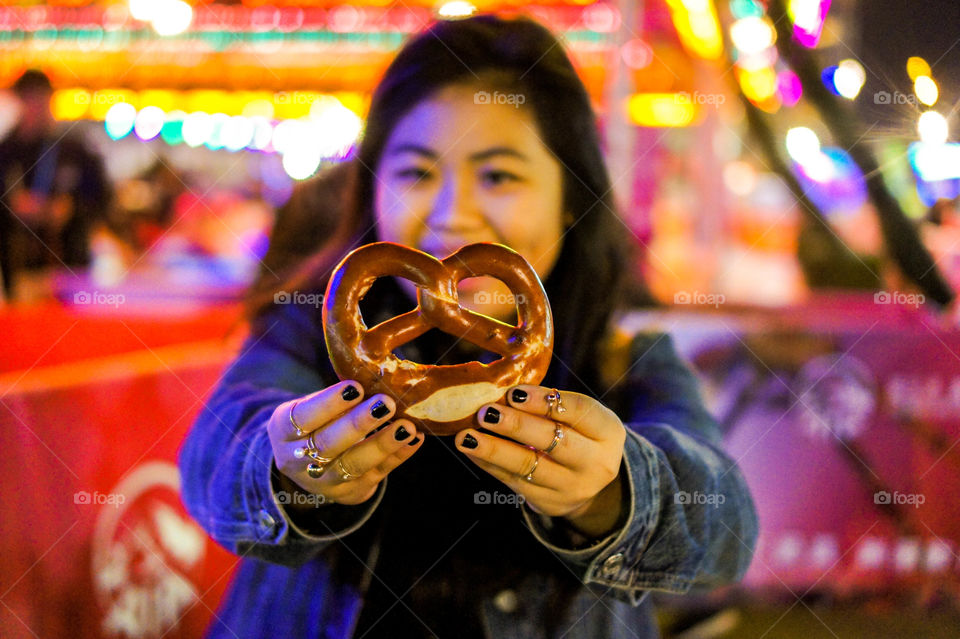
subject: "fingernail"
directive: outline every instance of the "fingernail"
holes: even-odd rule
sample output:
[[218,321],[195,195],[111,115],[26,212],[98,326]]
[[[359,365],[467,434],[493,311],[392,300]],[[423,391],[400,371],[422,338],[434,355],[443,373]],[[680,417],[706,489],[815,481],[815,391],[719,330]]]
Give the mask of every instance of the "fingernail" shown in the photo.
[[389,413],[389,409],[385,403],[381,400],[378,400],[371,409],[371,414],[374,418],[379,419],[383,417]]
[[420,437],[418,436],[416,437],[407,444],[410,446],[414,446],[420,441]]
[[519,403],[525,402],[528,396],[527,392],[521,389],[517,388],[512,391],[511,397],[514,402]]
[[349,385],[342,390],[341,395],[342,399],[346,401],[351,401],[357,398],[360,394],[358,390],[352,385]]
[[402,441],[409,437],[410,433],[402,426],[400,426],[395,433],[395,439],[398,441]]
[[478,442],[471,434],[467,434],[462,440],[461,445],[463,448],[474,449],[478,447]]
[[483,421],[487,423],[494,424],[499,423],[500,417],[500,412],[496,409],[492,407],[488,407],[485,412],[483,417]]

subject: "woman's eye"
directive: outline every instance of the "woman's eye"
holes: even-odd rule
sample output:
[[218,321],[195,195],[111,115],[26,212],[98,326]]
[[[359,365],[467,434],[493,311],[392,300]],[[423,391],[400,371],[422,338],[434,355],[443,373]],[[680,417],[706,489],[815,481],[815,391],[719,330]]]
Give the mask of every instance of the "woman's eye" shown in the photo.
[[396,177],[405,180],[421,181],[427,178],[430,174],[428,170],[415,167],[408,168],[399,170],[395,173]]
[[493,170],[484,172],[483,179],[486,184],[493,186],[498,186],[519,180],[518,176],[505,171]]

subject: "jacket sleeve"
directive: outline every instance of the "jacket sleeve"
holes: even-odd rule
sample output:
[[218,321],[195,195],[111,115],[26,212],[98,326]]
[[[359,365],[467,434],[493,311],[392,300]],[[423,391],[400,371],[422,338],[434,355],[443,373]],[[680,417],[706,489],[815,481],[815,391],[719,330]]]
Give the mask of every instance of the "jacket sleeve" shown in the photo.
[[521,511],[532,533],[570,567],[581,580],[597,592],[638,606],[651,589],[683,594],[695,586],[712,587],[739,580],[745,573],[753,556],[758,530],[757,516],[750,492],[735,462],[722,451],[719,425],[704,408],[694,372],[678,356],[669,335],[659,333],[639,335],[632,341],[630,365],[625,381],[630,415],[619,415],[628,429],[621,469],[624,486],[625,512],[613,532],[601,540],[579,540],[561,520],[538,515],[525,505]]
[[271,415],[280,404],[324,388],[338,381],[327,360],[318,313],[314,305],[285,304],[262,317],[241,348],[240,354],[227,368],[199,414],[180,449],[178,461],[182,480],[181,494],[187,510],[215,541],[234,553],[286,565],[298,565],[312,558],[332,541],[359,528],[371,516],[385,493],[386,479],[382,481],[376,494],[369,501],[355,506],[322,504],[305,516],[298,513],[295,518],[284,508],[285,494],[278,492],[278,475],[266,426]]

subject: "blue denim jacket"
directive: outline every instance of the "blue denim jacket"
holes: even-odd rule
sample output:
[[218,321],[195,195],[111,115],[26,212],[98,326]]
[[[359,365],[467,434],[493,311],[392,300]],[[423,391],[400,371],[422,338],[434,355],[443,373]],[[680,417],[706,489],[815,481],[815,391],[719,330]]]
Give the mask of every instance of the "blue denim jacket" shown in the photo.
[[[562,561],[583,585],[563,611],[555,606],[556,585],[548,575],[531,573],[516,588],[481,602],[484,631],[487,637],[527,639],[545,637],[542,619],[560,616],[559,633],[571,638],[659,637],[648,595],[653,589],[682,595],[693,587],[711,587],[737,581],[748,569],[757,537],[757,517],[749,491],[736,464],[722,451],[718,426],[703,406],[694,374],[677,355],[668,334],[639,334],[632,339],[628,370],[623,379],[628,405],[620,416],[628,430],[620,473],[628,479],[630,500],[624,526],[591,544],[525,507],[519,509],[531,534]],[[377,560],[380,533],[365,525],[384,497],[390,477],[383,479],[375,496],[360,506],[324,505],[318,526],[307,531],[293,523],[276,496],[276,472],[266,428],[267,420],[280,404],[337,382],[327,359],[319,317],[313,307],[290,304],[266,316],[262,333],[251,335],[225,373],[186,438],[179,455],[185,507],[214,540],[242,558],[208,635],[215,637],[351,637]]]

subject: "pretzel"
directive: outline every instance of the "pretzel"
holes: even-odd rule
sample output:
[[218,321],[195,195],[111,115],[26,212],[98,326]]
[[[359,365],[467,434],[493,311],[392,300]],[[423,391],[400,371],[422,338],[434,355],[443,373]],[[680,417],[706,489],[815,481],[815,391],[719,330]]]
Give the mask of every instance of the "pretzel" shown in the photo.
[[[325,341],[331,363],[339,378],[356,380],[370,393],[384,393],[396,400],[396,415],[410,418],[422,431],[435,435],[450,435],[474,425],[474,413],[485,403],[498,401],[515,384],[538,384],[544,378],[552,358],[554,332],[552,316],[544,288],[533,268],[517,253],[503,245],[488,243],[466,245],[441,261],[421,251],[390,242],[378,242],[355,249],[342,260],[331,277],[326,290],[322,314]],[[477,361],[453,365],[429,365],[398,358],[393,351],[435,327],[503,357],[486,365]],[[518,325],[511,325],[459,306],[457,285],[463,278],[489,275],[503,281],[515,295],[518,311]],[[377,278],[390,275],[407,279],[417,286],[418,307],[368,329],[360,315],[359,303]]]

